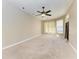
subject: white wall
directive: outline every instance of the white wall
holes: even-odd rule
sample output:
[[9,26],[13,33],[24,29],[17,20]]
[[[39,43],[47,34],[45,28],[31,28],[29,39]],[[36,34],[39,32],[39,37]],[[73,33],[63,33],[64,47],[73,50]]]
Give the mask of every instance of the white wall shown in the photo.
[[3,36],[2,39],[3,43],[3,47],[5,47],[13,44],[26,39],[29,37],[36,35],[39,35],[41,32],[41,24],[40,20],[37,19],[24,13],[14,6],[7,2],[7,0],[3,0],[2,10],[3,8],[2,17],[3,15],[2,19],[3,17],[2,22],[2,28],[3,26],[2,31],[3,32],[2,35]]
[[76,6],[77,8],[76,4],[76,0],[70,9],[69,14],[70,15],[69,22],[69,38],[70,42],[75,49],[77,49],[77,12],[76,8],[77,10]]

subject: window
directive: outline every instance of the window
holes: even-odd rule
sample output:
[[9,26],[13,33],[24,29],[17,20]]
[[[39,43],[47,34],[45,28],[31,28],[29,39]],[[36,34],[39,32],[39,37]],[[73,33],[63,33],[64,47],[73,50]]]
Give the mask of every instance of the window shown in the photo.
[[57,33],[63,33],[63,19],[59,20],[56,21],[56,25]]
[[63,33],[63,27],[64,29],[63,23],[63,19],[58,19],[60,20],[52,21],[44,21],[43,24],[43,33]]
[[44,33],[56,33],[55,21],[45,21],[44,24]]

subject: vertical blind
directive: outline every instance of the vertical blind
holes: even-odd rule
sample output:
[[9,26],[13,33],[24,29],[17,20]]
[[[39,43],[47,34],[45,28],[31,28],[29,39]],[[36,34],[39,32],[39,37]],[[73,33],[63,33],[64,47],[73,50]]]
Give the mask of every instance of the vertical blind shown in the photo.
[[56,31],[55,22],[53,21],[47,21],[45,22],[44,23],[44,33],[56,33]]
[[43,24],[45,25],[43,26],[44,28],[43,27],[44,32],[45,33],[57,33],[55,32],[59,33],[63,33],[63,19],[59,20],[55,21],[57,22],[53,21],[45,21]]

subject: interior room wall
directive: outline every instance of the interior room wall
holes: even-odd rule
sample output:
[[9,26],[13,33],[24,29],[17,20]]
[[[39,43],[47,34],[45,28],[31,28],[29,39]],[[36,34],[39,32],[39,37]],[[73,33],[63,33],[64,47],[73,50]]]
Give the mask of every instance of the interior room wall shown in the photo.
[[16,43],[24,40],[30,37],[41,34],[41,21],[39,19],[35,18],[32,16],[27,15],[27,14],[21,11],[13,5],[7,2],[7,0],[3,0],[2,10],[3,8],[2,14],[3,18],[2,16],[2,37],[3,47],[7,47],[8,46]]
[[77,5],[76,1],[77,0],[75,0],[70,9],[68,13],[69,13],[70,17],[69,20],[69,40],[72,46],[76,49],[77,49],[77,9],[76,11],[77,8],[76,3]]

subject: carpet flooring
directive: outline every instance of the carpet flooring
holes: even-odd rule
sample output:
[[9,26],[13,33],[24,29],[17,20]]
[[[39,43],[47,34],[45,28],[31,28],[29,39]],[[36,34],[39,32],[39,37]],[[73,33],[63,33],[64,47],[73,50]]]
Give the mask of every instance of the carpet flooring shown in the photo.
[[39,37],[33,39],[25,42],[16,46],[14,46],[5,50],[3,50],[3,59],[76,59],[76,54],[65,39],[64,40],[62,35],[61,34],[58,38],[56,35],[45,35],[47,34],[43,35]]

